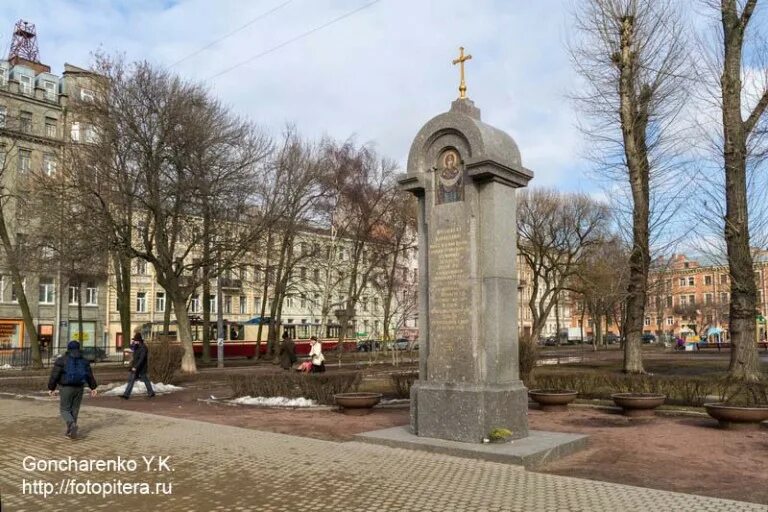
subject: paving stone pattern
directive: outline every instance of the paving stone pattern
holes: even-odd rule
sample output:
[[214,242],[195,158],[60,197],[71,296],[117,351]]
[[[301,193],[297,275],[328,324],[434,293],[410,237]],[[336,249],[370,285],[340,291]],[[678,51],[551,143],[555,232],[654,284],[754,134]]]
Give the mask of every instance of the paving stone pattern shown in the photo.
[[[766,511],[766,506],[530,472],[515,466],[354,442],[338,443],[131,412],[85,407],[80,415],[82,438],[72,442],[64,437],[55,402],[0,399],[0,489],[3,511],[118,510],[207,511],[255,511],[276,512],[306,510],[387,512],[392,511],[526,511],[645,511],[713,511]],[[44,480],[59,485],[59,481],[70,478],[106,482],[118,479],[149,483],[154,488],[156,482],[173,483],[172,495],[141,496],[113,495],[108,497],[63,495],[44,497],[21,494],[22,480]],[[23,471],[22,461],[27,455],[47,460],[65,457],[105,459],[120,457],[137,459],[140,467],[136,473],[60,473]],[[140,456],[169,456],[173,472],[145,473]]]

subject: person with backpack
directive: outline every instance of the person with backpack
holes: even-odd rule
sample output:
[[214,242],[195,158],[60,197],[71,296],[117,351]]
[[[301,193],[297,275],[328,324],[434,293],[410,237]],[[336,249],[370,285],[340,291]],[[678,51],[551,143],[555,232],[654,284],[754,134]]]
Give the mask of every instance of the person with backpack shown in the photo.
[[97,385],[89,361],[82,357],[79,341],[70,341],[67,346],[67,353],[56,360],[52,369],[48,385],[49,393],[52,397],[57,393],[56,389],[59,388],[60,404],[60,413],[67,426],[66,436],[74,439],[77,435],[78,426],[77,422],[85,385],[89,385],[91,397],[95,397],[97,393],[96,389]]
[[146,388],[148,398],[153,398],[155,395],[151,382],[148,376],[148,348],[144,342],[143,338],[140,333],[136,333],[132,340],[135,344],[131,365],[131,369],[127,385],[124,393],[120,397],[124,399],[129,399],[135,382],[137,379],[143,382]]

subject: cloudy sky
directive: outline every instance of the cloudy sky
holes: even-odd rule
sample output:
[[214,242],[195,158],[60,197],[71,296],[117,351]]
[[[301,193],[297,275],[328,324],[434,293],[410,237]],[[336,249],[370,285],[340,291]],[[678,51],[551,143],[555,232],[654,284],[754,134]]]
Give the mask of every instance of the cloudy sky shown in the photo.
[[[429,118],[446,110],[457,94],[458,69],[450,64],[462,44],[474,57],[467,65],[468,94],[482,110],[484,120],[509,132],[519,144],[525,165],[536,172],[535,183],[564,189],[593,191],[582,156],[582,139],[575,127],[575,113],[567,95],[575,80],[565,47],[569,28],[569,0],[379,0],[190,0],[164,1],[38,0],[5,2],[0,6],[0,50],[7,50],[14,21],[21,18],[37,24],[41,60],[51,66],[54,73],[61,73],[64,62],[88,66],[93,51],[124,52],[131,59],[145,59],[171,68],[186,77],[206,82],[214,93],[230,106],[276,133],[289,121],[309,136],[331,135],[375,144],[379,151],[404,165],[412,137]],[[346,15],[350,15],[293,42],[295,38]]]

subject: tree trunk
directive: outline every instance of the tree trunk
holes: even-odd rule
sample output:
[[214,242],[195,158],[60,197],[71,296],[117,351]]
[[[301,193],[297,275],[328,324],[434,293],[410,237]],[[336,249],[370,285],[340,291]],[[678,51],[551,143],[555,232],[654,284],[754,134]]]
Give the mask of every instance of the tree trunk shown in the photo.
[[757,352],[756,333],[757,290],[755,284],[753,260],[750,247],[746,167],[748,130],[742,118],[741,83],[743,38],[746,25],[738,14],[736,2],[732,0],[722,0],[722,23],[724,31],[724,59],[721,79],[724,140],[723,149],[725,181],[726,210],[724,231],[727,250],[731,283],[731,297],[729,313],[729,328],[732,346],[729,370],[729,377],[752,381],[760,379],[759,357]]
[[77,297],[77,304],[78,326],[78,340],[83,348],[84,344],[83,321],[82,289],[82,281],[79,276],[77,279],[77,286],[78,290]]
[[647,108],[643,98],[646,86],[638,87],[636,69],[637,59],[634,47],[636,43],[635,22],[634,17],[628,16],[622,20],[621,51],[618,57],[620,74],[619,92],[620,96],[620,117],[626,163],[628,170],[633,202],[633,216],[632,220],[633,244],[629,262],[629,278],[627,304],[626,340],[624,356],[624,373],[644,373],[642,359],[641,346],[647,289],[647,276],[650,263],[649,248],[649,166],[646,142]]
[[203,274],[202,293],[203,297],[202,308],[202,320],[203,324],[202,329],[202,360],[205,364],[210,362],[211,319],[211,310],[209,297],[211,293],[210,278],[210,273],[207,265],[203,267]]
[[116,298],[116,303],[120,318],[120,322],[123,342],[123,348],[127,347],[126,342],[132,337],[131,326],[131,259],[124,254],[119,252],[114,252],[112,258],[115,278]]
[[172,299],[175,314],[177,319],[178,331],[177,337],[184,351],[182,358],[181,371],[187,374],[196,374],[197,370],[192,339],[191,325],[187,314],[186,305],[186,300],[178,290],[173,291],[166,288],[166,291]]

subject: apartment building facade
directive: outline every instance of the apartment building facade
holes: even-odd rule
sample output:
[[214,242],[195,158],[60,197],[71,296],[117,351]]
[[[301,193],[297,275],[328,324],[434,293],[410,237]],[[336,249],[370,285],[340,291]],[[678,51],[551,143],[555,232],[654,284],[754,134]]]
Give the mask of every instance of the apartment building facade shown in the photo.
[[[80,338],[87,347],[104,343],[105,279],[100,271],[79,281],[78,286],[70,285],[66,272],[56,265],[51,247],[41,241],[41,233],[35,229],[33,205],[26,200],[35,185],[36,177],[55,178],[60,172],[63,150],[68,144],[77,143],[82,137],[81,127],[73,118],[70,106],[72,95],[87,97],[92,93],[87,86],[92,76],[86,70],[66,64],[62,76],[53,74],[49,66],[14,55],[7,60],[0,60],[0,178],[3,191],[2,205],[4,218],[12,243],[22,254],[23,287],[43,347],[56,349],[66,344],[67,340]],[[29,337],[24,324],[18,298],[19,292],[13,284],[7,263],[0,256],[0,348],[21,348],[29,346]],[[82,325],[78,322],[78,301],[81,309]]]

